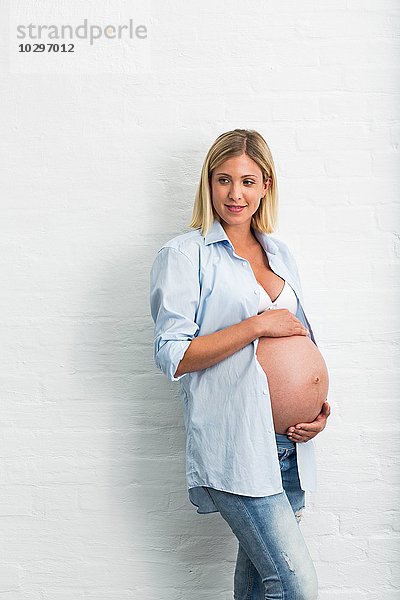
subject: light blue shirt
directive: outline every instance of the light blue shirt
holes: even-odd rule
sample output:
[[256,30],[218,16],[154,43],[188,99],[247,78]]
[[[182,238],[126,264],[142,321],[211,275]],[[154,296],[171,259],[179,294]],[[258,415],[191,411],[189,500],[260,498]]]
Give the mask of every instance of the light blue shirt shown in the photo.
[[[206,369],[174,376],[180,361],[194,337],[213,333],[258,314],[260,290],[250,263],[235,253],[234,248],[220,222],[215,219],[205,238],[198,229],[181,234],[168,241],[159,249],[150,272],[150,307],[154,324],[154,361],[170,381],[179,381],[186,434],[186,476],[189,499],[199,513],[218,512],[210,496],[202,485],[233,493],[257,497],[281,493],[283,489],[275,436],[267,377],[256,356],[258,338],[230,356]],[[309,331],[309,337],[317,345],[303,308],[303,294],[296,262],[286,244],[272,235],[253,231],[267,255],[270,268],[293,287],[298,300],[296,316]],[[303,490],[316,490],[315,441],[311,440],[296,444],[300,483]]]

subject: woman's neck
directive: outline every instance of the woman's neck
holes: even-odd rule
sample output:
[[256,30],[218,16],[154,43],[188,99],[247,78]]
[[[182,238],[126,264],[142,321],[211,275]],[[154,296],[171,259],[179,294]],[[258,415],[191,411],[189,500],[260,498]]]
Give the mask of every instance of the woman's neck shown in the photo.
[[222,225],[227,235],[235,249],[236,252],[241,250],[246,251],[252,250],[250,249],[255,246],[259,243],[258,242],[254,235],[252,228],[246,223],[241,226],[231,225],[221,222],[221,226]]

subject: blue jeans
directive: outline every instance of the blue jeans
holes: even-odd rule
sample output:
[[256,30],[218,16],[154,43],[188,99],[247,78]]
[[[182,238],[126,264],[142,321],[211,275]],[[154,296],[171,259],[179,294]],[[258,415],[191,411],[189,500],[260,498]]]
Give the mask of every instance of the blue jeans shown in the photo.
[[315,568],[299,526],[302,510],[305,505],[305,492],[301,489],[298,475],[295,443],[285,435],[275,433],[284,491],[270,496],[258,497],[239,495],[206,487],[221,515],[231,528],[239,543],[234,579],[234,600],[316,600],[318,596],[318,583]]

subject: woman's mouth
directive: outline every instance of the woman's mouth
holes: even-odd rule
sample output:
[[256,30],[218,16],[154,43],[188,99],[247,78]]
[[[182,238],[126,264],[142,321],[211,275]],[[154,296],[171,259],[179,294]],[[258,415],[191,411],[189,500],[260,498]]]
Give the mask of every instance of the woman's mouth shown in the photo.
[[229,211],[236,213],[238,213],[242,211],[245,207],[245,206],[230,205],[226,205]]

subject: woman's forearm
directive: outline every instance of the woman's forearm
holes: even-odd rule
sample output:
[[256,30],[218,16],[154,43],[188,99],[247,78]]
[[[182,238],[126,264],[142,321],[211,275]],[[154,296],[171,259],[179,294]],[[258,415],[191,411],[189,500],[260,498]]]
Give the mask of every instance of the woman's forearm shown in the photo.
[[202,370],[211,366],[219,362],[238,351],[262,335],[258,318],[258,314],[246,319],[239,323],[218,331],[214,333],[193,338],[178,366],[175,375],[176,378],[185,373]]

